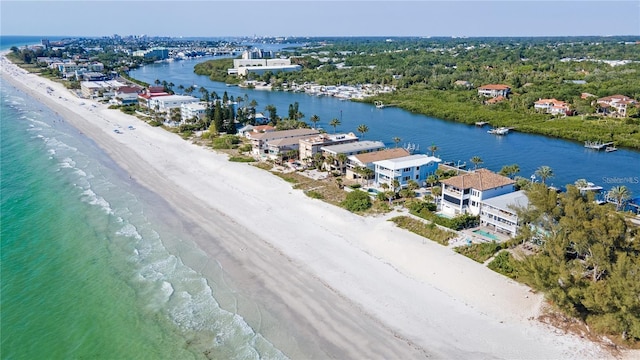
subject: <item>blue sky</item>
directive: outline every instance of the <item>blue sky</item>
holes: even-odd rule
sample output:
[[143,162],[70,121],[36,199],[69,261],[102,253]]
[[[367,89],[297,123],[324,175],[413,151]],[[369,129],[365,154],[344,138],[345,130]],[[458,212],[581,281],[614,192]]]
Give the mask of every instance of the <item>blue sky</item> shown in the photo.
[[10,1],[0,0],[0,35],[62,35],[91,37],[113,35],[186,36],[220,37],[233,36],[499,36],[640,35],[640,0],[618,1],[613,0],[587,1],[570,0],[560,1],[505,1],[452,0],[446,1],[373,1],[367,0],[341,1],[321,0],[271,1],[267,0],[241,1],[160,1],[156,0],[126,1]]

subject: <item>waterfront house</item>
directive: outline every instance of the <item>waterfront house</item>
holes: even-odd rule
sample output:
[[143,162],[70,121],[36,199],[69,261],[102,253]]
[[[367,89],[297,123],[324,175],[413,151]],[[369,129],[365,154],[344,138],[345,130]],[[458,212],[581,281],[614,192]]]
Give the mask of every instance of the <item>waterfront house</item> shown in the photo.
[[114,91],[114,98],[112,101],[120,105],[125,105],[134,104],[138,102],[138,96],[143,89],[137,86],[121,86]]
[[510,92],[511,88],[507,85],[501,84],[489,84],[478,87],[478,94],[487,97],[491,97],[496,98],[494,97],[502,96],[506,98]]
[[138,95],[138,104],[142,107],[151,108],[151,99],[157,97],[171,95],[164,91],[164,87],[160,86],[149,86],[144,92]]
[[114,96],[116,88],[117,89],[125,86],[125,84],[115,80],[110,80],[108,81],[85,81],[81,82],[81,92],[83,97],[86,98],[111,97]]
[[550,114],[557,115],[559,114],[564,115],[569,111],[569,105],[562,101],[553,98],[549,99],[540,99],[534,103],[534,110]]
[[515,181],[507,177],[497,174],[486,169],[477,169],[475,171],[455,176],[441,181],[442,185],[442,195],[440,198],[440,207],[442,212],[448,215],[455,216],[466,213],[474,215],[478,215],[480,211],[481,202],[487,199],[515,191]]
[[374,162],[378,161],[394,159],[408,156],[410,155],[409,151],[403,148],[393,148],[389,149],[385,149],[377,151],[353,155],[348,157],[346,172],[346,178],[352,179],[356,179],[362,176],[358,173],[358,169],[367,168],[374,172],[375,168]]
[[271,121],[270,118],[259,112],[254,114],[253,119],[254,123],[258,125],[263,125],[267,124]]
[[[320,149],[325,158],[331,157],[335,160],[339,154],[345,154],[347,157],[351,155],[360,154],[381,150],[385,148],[384,142],[378,141],[364,140],[366,141],[360,141],[342,144],[323,146]],[[340,164],[336,159],[332,164],[329,165],[329,170],[337,170],[344,173],[344,168],[346,164]]]
[[480,214],[480,222],[481,226],[485,226],[497,232],[506,234],[512,237],[516,236],[519,223],[518,215],[516,209],[528,207],[529,201],[524,191],[521,190],[490,198],[481,201]]
[[323,133],[310,137],[299,139],[299,152],[300,150],[299,158],[307,162],[311,162],[315,154],[321,151],[322,146],[326,146],[356,142],[359,140],[357,136],[352,133],[331,134]]
[[377,187],[386,182],[392,189],[394,180],[398,181],[400,187],[405,187],[411,179],[421,186],[426,186],[426,180],[428,176],[433,175],[438,168],[438,164],[442,161],[439,158],[423,154],[416,154],[403,157],[384,160],[374,162],[375,170],[375,182]]
[[196,122],[203,119],[206,113],[207,107],[206,103],[201,102],[193,103],[184,103],[180,104],[181,123],[190,122]]
[[[285,138],[272,140],[268,142],[267,147],[267,158],[275,160],[284,158],[285,157],[289,158],[293,157],[297,158],[299,155],[300,137],[293,137],[291,138]],[[295,153],[295,156],[288,155],[291,153]]]
[[194,104],[199,103],[200,99],[191,96],[183,95],[163,95],[161,96],[152,96],[149,101],[149,104],[151,108],[161,112],[167,112],[173,108],[180,108],[184,104]]
[[635,105],[636,101],[633,99],[623,95],[613,95],[611,96],[605,97],[597,99],[597,106],[601,109],[601,113],[606,114],[618,115],[626,118],[627,108],[628,105]]
[[294,129],[290,130],[277,131],[263,132],[250,132],[246,135],[252,144],[252,153],[257,156],[267,156],[269,152],[269,143],[276,140],[289,138],[293,138],[297,143],[302,138],[314,135],[319,134],[319,131],[312,129]]

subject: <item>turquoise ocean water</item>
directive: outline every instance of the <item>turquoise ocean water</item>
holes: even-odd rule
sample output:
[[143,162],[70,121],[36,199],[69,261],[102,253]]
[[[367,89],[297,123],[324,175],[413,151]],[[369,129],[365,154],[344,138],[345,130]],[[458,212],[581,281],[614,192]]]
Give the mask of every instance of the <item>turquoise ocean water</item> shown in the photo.
[[[92,142],[66,123],[55,113],[4,82],[0,88],[0,138],[1,317],[1,358],[6,359],[189,359],[212,358],[218,359],[285,358],[283,354],[249,326],[239,314],[221,308],[216,298],[233,292],[222,280],[217,282],[184,264],[182,256],[188,253],[191,259],[204,256],[172,221],[176,216],[161,199],[137,185]],[[208,268],[207,274],[218,272],[223,279],[222,270]],[[3,49],[12,46],[3,41]]]

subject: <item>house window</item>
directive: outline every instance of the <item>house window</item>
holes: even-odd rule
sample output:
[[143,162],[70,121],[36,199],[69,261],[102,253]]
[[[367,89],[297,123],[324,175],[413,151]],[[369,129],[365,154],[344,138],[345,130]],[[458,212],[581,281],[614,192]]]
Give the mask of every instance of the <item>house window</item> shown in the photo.
[[419,171],[420,167],[421,166],[417,166],[416,169],[416,171]]
[[406,168],[402,171],[407,172],[408,172],[412,169],[409,168]]
[[415,178],[417,181],[419,179],[419,175],[416,175]]

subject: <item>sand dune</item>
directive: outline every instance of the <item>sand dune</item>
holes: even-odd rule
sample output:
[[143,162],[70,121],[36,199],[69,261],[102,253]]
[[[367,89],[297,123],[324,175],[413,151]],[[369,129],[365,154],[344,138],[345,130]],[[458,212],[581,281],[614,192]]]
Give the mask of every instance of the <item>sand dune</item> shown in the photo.
[[[56,111],[81,132],[92,139],[138,182],[162,196],[188,223],[198,227],[198,246],[218,261],[247,296],[262,304],[266,315],[272,320],[267,326],[239,310],[252,326],[292,358],[433,358],[576,359],[612,358],[610,354],[595,344],[544,325],[535,320],[543,299],[529,289],[439,245],[398,228],[387,220],[390,216],[362,217],[306,196],[280,179],[250,165],[228,162],[225,156],[192,144],[160,128],[150,127],[137,119],[90,100],[79,99],[58,84],[24,72],[2,57],[2,79],[23,90]],[[121,135],[113,131],[117,126],[124,129]],[[55,90],[48,94],[47,86]],[[126,130],[131,124],[136,130]]]

